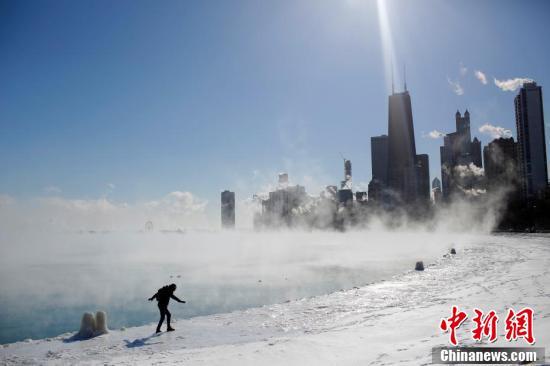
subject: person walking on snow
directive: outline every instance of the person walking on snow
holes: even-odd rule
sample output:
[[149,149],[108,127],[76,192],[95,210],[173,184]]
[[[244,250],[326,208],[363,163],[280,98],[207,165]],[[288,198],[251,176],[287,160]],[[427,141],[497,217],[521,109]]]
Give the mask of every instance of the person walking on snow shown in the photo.
[[162,324],[166,316],[167,324],[167,331],[174,331],[175,329],[171,327],[170,322],[171,318],[171,314],[168,310],[168,305],[171,298],[181,303],[185,303],[185,301],[181,300],[174,295],[176,288],[176,284],[170,284],[159,289],[155,295],[148,299],[150,301],[157,299],[159,311],[160,311],[160,320],[156,329],[156,333],[160,333]]

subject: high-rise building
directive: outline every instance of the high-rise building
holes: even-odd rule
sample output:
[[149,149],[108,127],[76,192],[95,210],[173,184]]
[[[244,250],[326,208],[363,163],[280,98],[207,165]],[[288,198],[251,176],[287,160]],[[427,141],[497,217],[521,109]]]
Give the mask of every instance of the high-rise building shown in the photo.
[[388,186],[403,202],[408,203],[415,201],[417,193],[417,179],[415,166],[416,152],[413,121],[411,99],[408,90],[401,93],[393,93],[389,97],[388,136]]
[[509,192],[513,192],[517,191],[517,187],[519,180],[517,158],[517,144],[512,137],[508,138],[499,138],[494,140],[485,147],[483,152],[486,184],[488,192],[495,192],[499,190],[504,189]]
[[416,156],[416,164],[415,164],[417,184],[417,193],[416,197],[419,202],[429,203],[430,197],[430,184],[429,161],[429,156],[426,154],[420,154]]
[[434,189],[439,188],[441,191],[441,182],[438,177],[435,177],[432,181],[432,189]]
[[348,204],[353,201],[353,193],[351,189],[340,189],[338,192],[338,202],[342,204]]
[[482,154],[481,143],[477,138],[475,136],[470,146],[470,150],[472,162],[474,165],[480,168],[483,167],[482,160]]
[[374,203],[385,203],[384,190],[381,183],[377,180],[373,179],[372,178],[368,185],[368,198],[369,202]]
[[348,204],[353,201],[352,184],[352,165],[350,160],[344,158],[344,180],[341,181],[341,188],[338,192],[338,201],[344,204]]
[[482,168],[481,147],[481,143],[476,137],[472,142],[470,127],[470,113],[466,110],[463,117],[458,110],[455,115],[456,131],[445,135],[444,140],[444,145],[440,147],[441,163],[442,191],[444,199],[449,200],[452,195],[466,191],[480,184],[479,176],[475,176],[474,172],[470,175],[464,173],[464,171],[471,171],[476,168]]
[[235,194],[236,193],[226,190],[221,193],[221,222],[223,228],[235,228]]
[[[285,174],[284,182],[280,182],[279,186],[276,190],[269,192],[268,198],[261,200],[262,208],[261,214],[255,220],[256,227],[267,227],[290,226],[295,225],[294,217],[297,210],[308,201],[308,196],[303,186],[297,185],[288,185],[288,175]],[[336,194],[336,186],[334,189],[334,194]],[[280,180],[281,175],[278,176]]]
[[[456,132],[460,135],[464,136],[465,140],[470,141],[471,139],[470,118],[470,114],[468,110],[466,109],[463,118],[458,110],[455,115],[455,120]],[[467,141],[464,141],[465,145]]]
[[350,160],[344,159],[344,180],[341,181],[341,188],[342,190],[347,189],[351,191],[352,185],[352,165]]
[[378,181],[384,186],[386,186],[388,182],[388,135],[382,135],[380,136],[371,137],[371,159],[372,175],[372,179]]
[[534,81],[523,85],[515,99],[515,107],[517,134],[518,156],[521,178],[521,193],[523,198],[529,200],[542,196],[544,193],[548,183],[547,161],[544,119],[542,95],[542,89]]
[[441,202],[442,197],[441,182],[437,177],[435,177],[432,182],[432,189],[433,203],[437,205]]
[[357,191],[355,194],[356,203],[357,202],[367,202],[367,192],[361,191]]
[[280,186],[283,186],[288,185],[288,173],[286,173],[282,172],[284,173],[279,173],[278,178],[278,182]]

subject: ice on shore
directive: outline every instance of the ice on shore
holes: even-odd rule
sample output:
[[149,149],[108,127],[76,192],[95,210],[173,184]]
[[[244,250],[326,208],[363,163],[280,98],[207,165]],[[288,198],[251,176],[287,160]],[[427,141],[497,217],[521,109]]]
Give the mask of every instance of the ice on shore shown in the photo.
[[87,312],[83,314],[83,315],[79,332],[76,334],[76,338],[81,339],[86,339],[90,338],[94,336],[95,328],[95,318],[93,314],[88,312]]
[[95,335],[100,335],[108,333],[107,322],[107,316],[106,312],[102,311],[98,311],[95,318],[96,322],[95,331]]
[[88,312],[84,313],[82,318],[79,332],[70,339],[74,340],[84,340],[101,335],[108,333],[107,324],[107,314],[103,311],[98,311],[95,316],[91,313]]
[[[53,339],[14,343],[0,349],[0,364],[92,364],[107,363],[111,365],[148,364],[158,362],[170,364],[201,365],[349,364],[401,364],[408,365],[431,364],[431,347],[448,345],[448,334],[440,331],[438,325],[442,317],[448,316],[453,304],[470,314],[474,308],[493,311],[502,316],[511,307],[518,309],[529,306],[535,310],[534,331],[538,347],[546,347],[548,359],[550,350],[550,290],[547,285],[550,281],[550,251],[549,236],[489,236],[484,243],[459,249],[464,255],[442,258],[426,267],[422,274],[413,270],[388,280],[362,287],[320,296],[224,314],[219,314],[176,321],[176,332],[154,335],[154,325],[130,328],[80,342],[63,343],[64,335]],[[472,326],[465,323],[457,332],[460,345],[475,345],[470,334]],[[499,327],[499,339],[490,346],[526,346],[525,342],[519,341],[510,343],[505,340],[503,328]]]

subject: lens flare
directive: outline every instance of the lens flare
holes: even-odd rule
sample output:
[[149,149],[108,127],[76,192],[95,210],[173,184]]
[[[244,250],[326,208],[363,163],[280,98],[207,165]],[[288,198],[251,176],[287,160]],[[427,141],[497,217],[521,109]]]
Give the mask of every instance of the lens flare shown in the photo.
[[382,50],[383,61],[384,65],[386,85],[389,90],[390,86],[393,93],[393,79],[396,74],[396,70],[394,68],[395,53],[393,39],[388,15],[387,2],[386,0],[377,0],[377,5],[379,26]]

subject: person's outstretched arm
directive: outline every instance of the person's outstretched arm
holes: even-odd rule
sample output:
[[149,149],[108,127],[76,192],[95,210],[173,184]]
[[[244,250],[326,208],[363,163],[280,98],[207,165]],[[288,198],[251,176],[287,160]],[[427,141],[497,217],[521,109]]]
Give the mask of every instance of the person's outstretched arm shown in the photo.
[[181,303],[185,303],[185,301],[181,300],[176,296],[172,294],[171,297],[173,299]]
[[157,292],[155,295],[154,295],[150,298],[147,300],[151,301],[156,298],[157,298],[158,294]]

